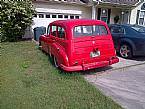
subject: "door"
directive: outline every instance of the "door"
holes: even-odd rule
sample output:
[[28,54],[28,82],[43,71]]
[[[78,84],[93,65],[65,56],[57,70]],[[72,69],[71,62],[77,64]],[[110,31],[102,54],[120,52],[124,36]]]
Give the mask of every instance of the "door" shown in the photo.
[[[34,15],[32,28],[39,27],[43,26],[46,27],[52,22],[58,20],[74,19],[80,19],[81,17],[81,15],[79,14],[72,13],[72,10],[70,15],[70,13],[68,13],[68,10],[65,10],[67,13],[64,14],[63,9],[61,14],[60,12],[61,12],[58,8],[58,12],[53,13],[51,12],[43,12],[43,9],[42,12],[38,12],[38,13]],[[46,10],[48,10],[47,7]]]
[[97,19],[100,20],[101,20],[107,23],[108,25],[110,22],[111,9],[103,8],[98,8],[98,12],[97,17],[98,15]]
[[60,64],[64,63],[63,60],[65,59],[63,59],[64,57],[63,56],[68,54],[66,54],[68,50],[68,45],[66,37],[66,32],[64,28],[64,27],[56,25],[52,25],[51,28],[50,37],[48,39],[48,43],[50,43],[48,47],[48,50],[52,53],[50,54],[54,55],[57,60],[58,64]]

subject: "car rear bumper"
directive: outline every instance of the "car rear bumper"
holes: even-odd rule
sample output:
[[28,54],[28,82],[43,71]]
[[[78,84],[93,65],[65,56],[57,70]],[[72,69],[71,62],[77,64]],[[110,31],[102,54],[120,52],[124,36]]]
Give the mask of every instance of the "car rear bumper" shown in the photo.
[[103,67],[114,64],[115,63],[119,62],[119,59],[116,57],[111,58],[109,61],[107,61],[96,62],[92,63],[86,64],[75,66],[71,66],[69,67],[62,64],[60,66],[63,70],[68,71],[78,71],[85,70],[83,71],[96,68]]

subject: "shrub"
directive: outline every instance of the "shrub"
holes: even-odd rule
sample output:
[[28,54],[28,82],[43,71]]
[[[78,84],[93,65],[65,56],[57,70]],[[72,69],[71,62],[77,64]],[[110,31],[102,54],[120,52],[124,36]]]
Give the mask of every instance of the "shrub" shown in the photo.
[[24,35],[25,31],[26,28],[31,25],[32,21],[33,14],[35,13],[32,3],[32,1],[30,0],[1,0],[0,3],[0,11],[1,9],[0,14],[0,40],[3,41],[15,41],[22,37]]

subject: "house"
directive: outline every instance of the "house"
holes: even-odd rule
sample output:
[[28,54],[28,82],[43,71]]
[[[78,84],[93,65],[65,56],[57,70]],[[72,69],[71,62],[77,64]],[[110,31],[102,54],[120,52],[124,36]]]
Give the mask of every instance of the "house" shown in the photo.
[[[144,21],[142,21],[142,9],[141,11],[140,5],[143,5],[142,7],[144,7],[141,0],[33,0],[33,3],[37,13],[38,14],[34,15],[32,28],[43,26],[47,27],[49,23],[56,20],[69,19],[78,19],[82,18],[91,19],[95,19],[102,20],[109,24],[112,23],[114,23],[114,17],[118,16],[119,18],[119,22],[117,22],[122,24],[127,23],[131,23],[131,24],[135,23],[139,24]],[[140,17],[136,16],[138,14],[140,14]],[[136,7],[137,6],[138,6],[140,7]]]
[[136,7],[132,9],[132,12],[130,18],[130,23],[132,24],[136,24],[140,25],[145,26],[145,0],[141,0],[143,1],[138,4],[137,5]]
[[95,12],[92,11],[93,14],[94,12],[96,16],[95,19],[102,20],[109,24],[111,23],[112,25],[114,22],[114,17],[118,16],[119,18],[119,22],[117,23],[124,24],[129,24],[130,22],[130,16],[132,12],[132,10],[135,6],[136,7],[137,4],[141,2],[140,0],[98,0],[98,4],[96,5],[95,6],[94,11],[97,11]]
[[34,23],[33,22],[32,28],[36,27],[43,26],[47,27],[50,22],[57,20],[69,19],[73,19],[77,18],[75,19],[86,18],[92,18],[90,17],[91,15],[91,8],[84,3],[79,0],[37,0],[33,1],[34,6],[37,12],[37,16],[36,14],[33,19]]

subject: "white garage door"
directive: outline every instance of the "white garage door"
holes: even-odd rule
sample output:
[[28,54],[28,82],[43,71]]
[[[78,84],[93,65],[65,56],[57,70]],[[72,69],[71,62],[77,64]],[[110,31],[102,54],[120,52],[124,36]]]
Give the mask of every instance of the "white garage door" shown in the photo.
[[47,27],[49,24],[50,23],[56,20],[72,19],[80,19],[81,17],[82,12],[81,11],[73,10],[62,10],[58,9],[60,10],[54,9],[50,9],[38,8],[36,9],[37,13],[38,14],[34,15],[32,28],[44,26],[45,27]]

